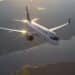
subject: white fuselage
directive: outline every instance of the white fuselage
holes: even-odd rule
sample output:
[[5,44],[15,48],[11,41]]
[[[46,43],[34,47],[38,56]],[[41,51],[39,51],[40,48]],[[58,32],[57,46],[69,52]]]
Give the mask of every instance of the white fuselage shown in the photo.
[[48,28],[44,27],[45,26],[40,25],[33,21],[32,21],[28,23],[29,28],[30,27],[35,31],[39,33],[44,37],[46,38],[44,39],[50,43],[54,44],[58,44],[58,40],[59,40],[57,36],[56,37],[56,33],[55,35],[54,33],[49,31]]

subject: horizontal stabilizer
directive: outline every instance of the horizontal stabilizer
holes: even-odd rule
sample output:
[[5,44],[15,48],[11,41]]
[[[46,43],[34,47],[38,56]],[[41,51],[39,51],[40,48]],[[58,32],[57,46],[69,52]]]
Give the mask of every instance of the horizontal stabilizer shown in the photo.
[[31,20],[35,22],[37,21],[41,18],[35,18],[33,19]]

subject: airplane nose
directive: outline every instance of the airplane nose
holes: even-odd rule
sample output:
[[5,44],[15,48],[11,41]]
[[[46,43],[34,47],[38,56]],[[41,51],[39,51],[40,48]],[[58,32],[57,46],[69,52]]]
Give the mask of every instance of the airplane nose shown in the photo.
[[53,36],[55,37],[50,37],[50,39],[57,41],[59,41],[59,37]]

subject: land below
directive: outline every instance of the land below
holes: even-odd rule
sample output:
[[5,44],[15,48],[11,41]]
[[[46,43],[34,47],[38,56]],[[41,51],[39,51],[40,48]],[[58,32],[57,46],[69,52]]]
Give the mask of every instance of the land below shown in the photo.
[[25,65],[20,69],[16,71],[16,75],[75,75],[75,62],[71,62],[67,63],[69,62],[65,62],[63,63],[56,63],[50,64],[44,65],[46,64],[36,65],[31,65],[27,64]]

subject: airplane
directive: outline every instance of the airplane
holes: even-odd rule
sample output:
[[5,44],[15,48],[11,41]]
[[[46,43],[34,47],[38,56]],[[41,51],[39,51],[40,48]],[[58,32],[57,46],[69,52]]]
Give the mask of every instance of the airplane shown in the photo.
[[37,23],[35,22],[39,19],[31,19],[28,6],[27,5],[25,11],[26,9],[26,19],[28,20],[15,20],[17,21],[24,22],[22,23],[27,23],[27,25],[31,30],[32,28],[32,32],[28,30],[27,31],[25,30],[12,29],[3,27],[0,27],[1,30],[5,30],[13,32],[17,32],[22,33],[26,35],[26,39],[29,41],[33,41],[34,40],[34,36],[37,36],[38,34],[38,38],[40,36],[43,36],[40,38],[44,37],[45,38],[45,42],[46,41],[49,43],[57,45],[59,44],[59,41],[60,39],[55,32],[55,31],[68,25],[71,23],[71,19],[69,18],[68,17],[68,21],[65,23],[59,26],[55,27],[49,29],[45,27],[44,26]]

